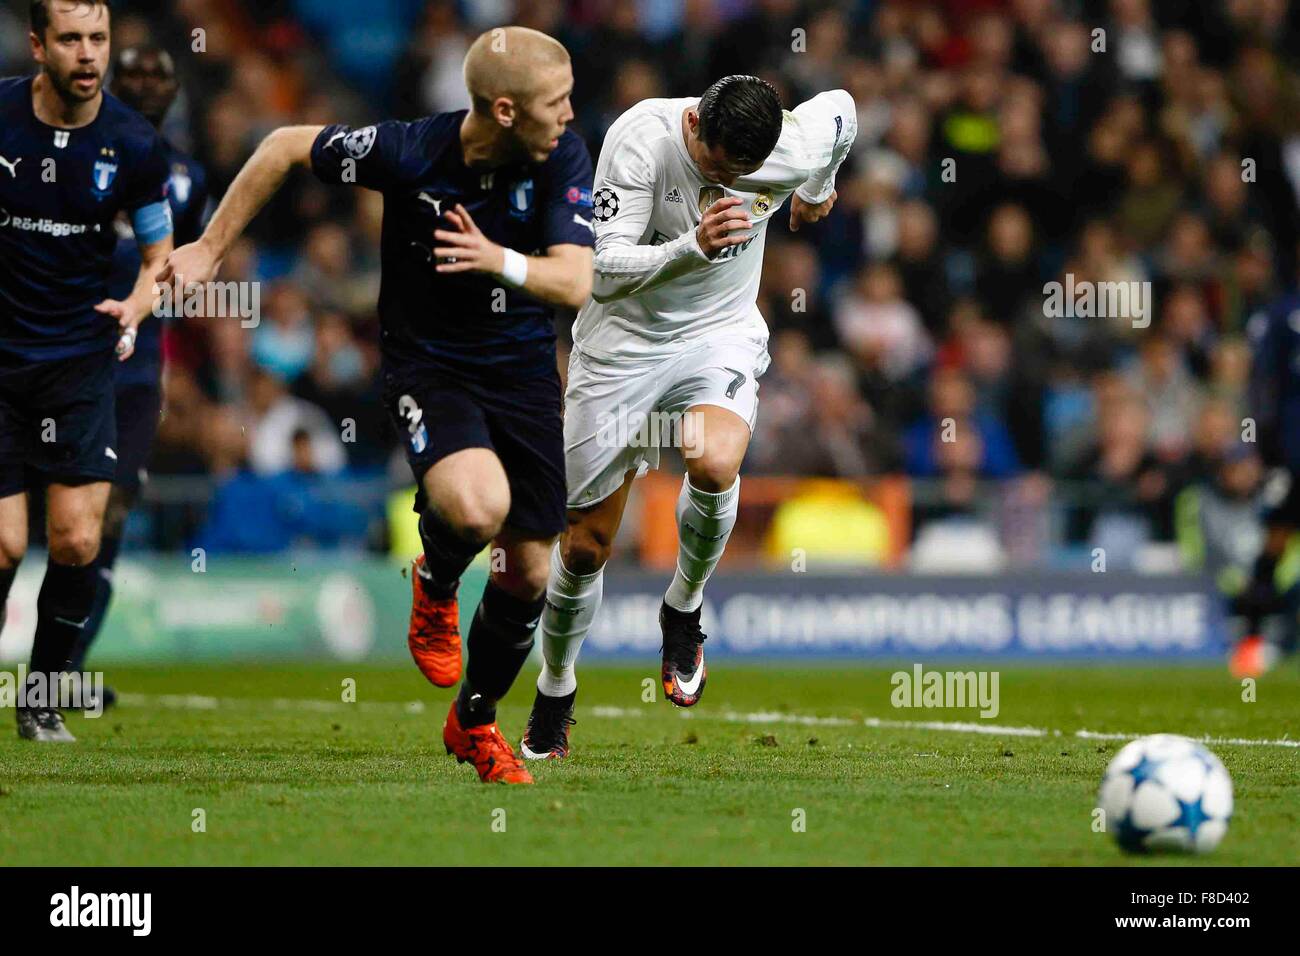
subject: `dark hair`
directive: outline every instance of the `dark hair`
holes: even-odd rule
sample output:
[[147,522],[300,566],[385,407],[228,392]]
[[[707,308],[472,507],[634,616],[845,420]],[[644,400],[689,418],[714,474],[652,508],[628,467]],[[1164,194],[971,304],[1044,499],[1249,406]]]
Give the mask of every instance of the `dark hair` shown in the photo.
[[[44,42],[46,32],[50,23],[49,9],[48,7],[50,0],[31,0],[29,11],[31,30]],[[111,14],[112,9],[110,0],[68,0],[78,6],[105,6]]]
[[783,119],[782,105],[776,89],[766,81],[750,75],[730,75],[722,78],[709,87],[701,98],[698,109],[700,119],[698,136],[709,147],[721,146],[732,161],[745,165],[761,163],[768,157],[780,137]]

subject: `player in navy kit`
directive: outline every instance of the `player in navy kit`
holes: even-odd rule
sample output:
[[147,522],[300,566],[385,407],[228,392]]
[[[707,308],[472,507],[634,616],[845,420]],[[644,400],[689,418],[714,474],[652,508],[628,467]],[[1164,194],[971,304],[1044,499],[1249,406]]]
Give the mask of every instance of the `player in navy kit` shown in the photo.
[[[1257,422],[1262,453],[1266,463],[1275,467],[1282,478],[1282,494],[1265,515],[1265,538],[1248,584],[1233,602],[1232,612],[1246,619],[1246,635],[1233,650],[1230,665],[1235,677],[1258,676],[1269,669],[1282,652],[1293,650],[1300,625],[1300,582],[1278,582],[1278,565],[1300,526],[1300,291],[1294,291],[1279,300],[1263,314],[1251,320],[1249,330],[1252,341],[1251,406]],[[1280,643],[1269,642],[1259,633],[1264,619],[1276,615],[1282,619]]]
[[[41,694],[65,668],[93,606],[101,525],[116,465],[113,381],[115,358],[130,358],[138,327],[153,308],[153,278],[172,249],[170,211],[165,199],[168,172],[164,143],[147,121],[101,88],[110,53],[110,12],[103,0],[37,0],[31,7],[31,43],[40,71],[34,78],[0,79],[0,607],[6,599],[27,544],[27,488],[45,485],[49,558],[37,605],[38,617],[26,696],[17,711],[20,736],[36,740],[72,740],[52,699]],[[106,283],[116,243],[114,221],[121,212],[131,220],[142,259],[135,283],[122,298],[111,297]]]
[[[69,665],[73,673],[82,670],[89,647],[100,631],[112,596],[113,571],[120,547],[123,525],[138,496],[160,417],[163,321],[161,317],[141,324],[132,357],[116,366],[115,384],[117,469],[106,511],[97,565],[97,591],[91,617],[78,639]],[[159,130],[179,91],[174,61],[167,51],[151,47],[128,47],[115,56],[110,89],[115,95]],[[164,139],[169,174],[167,199],[173,216],[174,244],[194,241],[201,233],[208,194],[206,172],[198,162]],[[122,298],[128,296],[140,271],[141,257],[130,223],[120,216],[116,224],[119,234],[109,286],[109,297]],[[103,704],[110,707],[116,698],[111,688],[105,686]]]
[[495,707],[526,660],[543,604],[551,549],[566,520],[560,384],[556,367],[551,304],[579,308],[589,294],[592,274],[591,159],[581,139],[569,130],[572,76],[568,54],[560,43],[537,31],[507,26],[479,36],[466,55],[464,74],[473,105],[470,110],[355,129],[337,126],[282,128],[268,137],[235,180],[199,242],[177,249],[160,281],[207,282],[224,254],[294,165],[309,166],[321,180],[380,190],[385,198],[381,245],[382,279],[379,299],[385,396],[419,486],[416,503],[424,552],[415,562],[409,647],[423,674],[438,686],[453,686],[461,675],[457,585],[472,558],[491,542],[494,556],[492,574],[469,630],[467,675],[444,725],[444,744],[462,761],[472,761],[484,782],[531,783],[531,776],[495,724]]

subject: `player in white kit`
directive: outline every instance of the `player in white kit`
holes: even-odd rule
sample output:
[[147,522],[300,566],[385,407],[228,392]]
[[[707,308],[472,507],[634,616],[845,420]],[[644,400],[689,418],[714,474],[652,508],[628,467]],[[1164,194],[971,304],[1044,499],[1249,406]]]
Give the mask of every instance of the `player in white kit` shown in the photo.
[[757,414],[757,379],[768,366],[766,323],[756,307],[767,223],[792,193],[791,228],[824,218],[835,201],[834,178],[856,135],[856,105],[845,90],[825,91],[792,111],[784,111],[774,87],[754,76],[727,76],[698,98],[645,100],[622,115],[607,133],[596,170],[593,203],[596,250],[592,296],[577,316],[565,398],[565,452],[568,494],[568,528],[553,551],[542,625],[544,664],[521,752],[532,759],[566,756],[577,685],[574,665],[601,598],[602,575],[634,478],[658,464],[658,436],[681,446],[686,472],[677,507],[679,550],[676,571],[661,608],[663,686],[668,699],[683,708],[698,702],[706,680],[699,615],[704,584],[720,558],[736,518],[740,468]]

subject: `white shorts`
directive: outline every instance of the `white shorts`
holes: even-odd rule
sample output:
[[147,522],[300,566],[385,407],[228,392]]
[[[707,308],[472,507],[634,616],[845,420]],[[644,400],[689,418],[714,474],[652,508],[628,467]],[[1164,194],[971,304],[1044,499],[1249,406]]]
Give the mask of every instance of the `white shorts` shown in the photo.
[[[756,421],[758,381],[769,363],[765,340],[733,337],[702,342],[654,363],[605,362],[580,353],[576,346],[571,352],[565,396],[564,429],[568,508],[585,508],[599,503],[621,487],[629,470],[636,470],[638,478],[659,465],[659,450],[664,445],[681,447],[682,416],[689,408],[706,404],[728,409],[747,422],[752,433]],[[688,457],[698,443],[682,450]]]

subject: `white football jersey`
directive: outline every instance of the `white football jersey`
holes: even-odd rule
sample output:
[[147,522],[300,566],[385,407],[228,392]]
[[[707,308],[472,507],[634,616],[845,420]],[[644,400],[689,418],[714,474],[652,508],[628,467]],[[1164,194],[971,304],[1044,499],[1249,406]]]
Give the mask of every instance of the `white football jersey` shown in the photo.
[[[767,327],[756,306],[768,221],[795,190],[806,202],[819,203],[831,196],[836,172],[856,136],[856,108],[852,97],[842,89],[824,92],[785,114],[778,143],[760,169],[727,187],[706,181],[688,155],[683,133],[683,115],[699,98],[648,99],[631,108],[614,123],[605,137],[594,178],[593,221],[596,237],[595,271],[592,296],[579,313],[573,332],[579,351],[603,360],[649,360],[722,332],[766,341]],[[711,261],[700,249],[695,232],[705,209],[725,196],[739,196],[752,221],[751,237],[744,243],[724,249]]]

